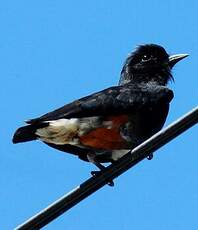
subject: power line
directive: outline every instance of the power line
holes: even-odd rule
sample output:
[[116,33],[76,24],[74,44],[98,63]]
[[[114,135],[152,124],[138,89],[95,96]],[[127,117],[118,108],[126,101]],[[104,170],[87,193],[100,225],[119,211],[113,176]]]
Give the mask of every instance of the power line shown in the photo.
[[90,178],[68,193],[28,220],[19,226],[14,229],[16,230],[36,230],[42,228],[62,214],[105,185],[109,181],[111,181],[138,163],[145,158],[151,153],[155,151],[188,129],[194,125],[198,122],[198,106],[192,110],[179,119],[144,142],[135,148],[116,162],[107,167],[104,171],[95,176]]

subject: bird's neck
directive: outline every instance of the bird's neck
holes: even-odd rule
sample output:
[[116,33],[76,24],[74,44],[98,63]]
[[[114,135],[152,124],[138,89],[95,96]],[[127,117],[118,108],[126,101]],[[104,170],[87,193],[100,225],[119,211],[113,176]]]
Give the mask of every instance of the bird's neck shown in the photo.
[[167,85],[168,81],[172,79],[172,75],[171,75],[170,71],[167,71],[163,70],[156,73],[136,73],[122,72],[119,83],[119,85],[132,84],[142,84],[140,83],[146,84],[152,82],[156,84],[164,86]]

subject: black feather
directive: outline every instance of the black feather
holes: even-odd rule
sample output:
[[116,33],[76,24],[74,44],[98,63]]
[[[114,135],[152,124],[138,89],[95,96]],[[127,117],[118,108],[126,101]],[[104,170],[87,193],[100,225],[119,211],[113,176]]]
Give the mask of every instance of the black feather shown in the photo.
[[20,128],[15,131],[17,132],[15,132],[12,140],[14,144],[22,142],[26,142],[36,140],[37,138],[36,134],[35,133],[38,128],[40,128],[48,126],[48,123],[43,123],[38,126],[39,125],[29,125],[21,127]]

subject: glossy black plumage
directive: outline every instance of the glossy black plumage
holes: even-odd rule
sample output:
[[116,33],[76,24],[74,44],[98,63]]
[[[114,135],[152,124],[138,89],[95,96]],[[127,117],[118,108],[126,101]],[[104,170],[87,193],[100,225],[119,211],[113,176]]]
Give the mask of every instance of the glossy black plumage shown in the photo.
[[[162,128],[167,116],[169,108],[169,104],[173,97],[173,92],[166,86],[169,80],[172,79],[171,70],[175,63],[185,57],[185,55],[181,55],[176,58],[171,60],[170,56],[166,52],[161,46],[150,44],[141,46],[128,57],[121,72],[121,77],[119,82],[119,86],[115,86],[75,101],[60,108],[52,112],[46,114],[38,118],[27,121],[28,125],[24,127],[19,128],[14,135],[13,142],[15,143],[33,140],[39,138],[35,131],[40,128],[47,127],[50,121],[54,120],[65,119],[97,117],[98,119],[97,123],[101,121],[101,127],[103,121],[110,117],[119,117],[119,115],[127,115],[128,121],[118,127],[123,132],[119,135],[124,137],[123,139],[126,143],[126,148],[132,148],[143,141],[148,138]],[[111,151],[108,149],[100,149],[87,146],[83,143],[81,146],[77,145],[49,143],[49,142],[45,144],[62,151],[72,153],[79,156],[82,160],[89,160],[87,156],[88,153],[94,154],[94,161],[99,162],[107,162],[112,161]],[[95,127],[92,129],[96,129],[99,127]]]

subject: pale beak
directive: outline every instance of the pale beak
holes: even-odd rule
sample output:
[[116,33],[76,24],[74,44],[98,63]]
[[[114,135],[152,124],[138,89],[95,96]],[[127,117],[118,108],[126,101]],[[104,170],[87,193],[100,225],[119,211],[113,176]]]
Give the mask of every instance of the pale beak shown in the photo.
[[169,56],[169,60],[168,63],[171,69],[177,62],[178,62],[186,57],[190,56],[187,54],[175,54],[177,55],[173,55]]

